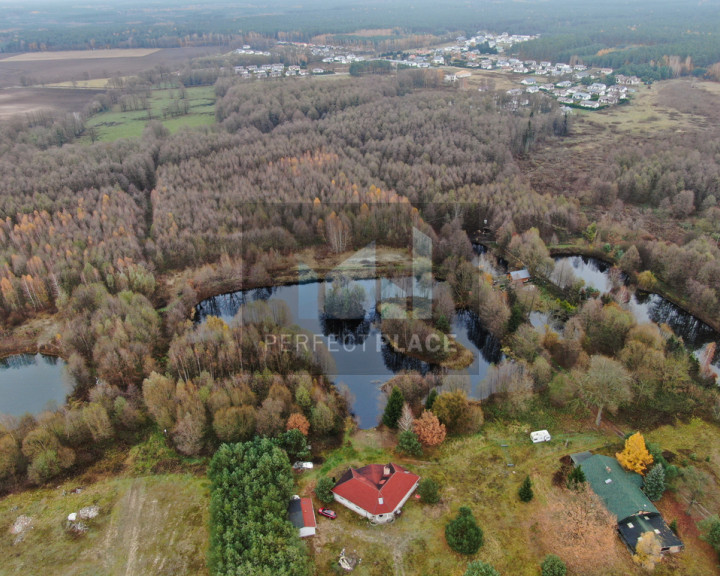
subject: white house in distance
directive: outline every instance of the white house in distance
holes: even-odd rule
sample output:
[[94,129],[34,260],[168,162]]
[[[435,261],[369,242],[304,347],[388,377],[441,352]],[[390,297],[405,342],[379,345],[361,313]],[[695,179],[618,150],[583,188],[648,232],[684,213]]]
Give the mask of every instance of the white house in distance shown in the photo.
[[332,490],[335,501],[376,523],[388,523],[393,521],[418,485],[420,477],[393,463],[385,464],[372,464],[356,469],[350,468],[343,475]]
[[298,529],[300,537],[314,536],[316,533],[316,522],[313,505],[311,498],[301,498],[298,496],[294,496],[289,505],[288,510],[290,520],[293,525]]

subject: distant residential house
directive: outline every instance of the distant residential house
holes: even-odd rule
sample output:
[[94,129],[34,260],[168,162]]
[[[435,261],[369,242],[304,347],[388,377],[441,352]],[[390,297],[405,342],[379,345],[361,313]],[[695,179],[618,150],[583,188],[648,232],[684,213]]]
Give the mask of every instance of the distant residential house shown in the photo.
[[313,74],[324,74],[325,70],[321,68],[313,68],[312,71]]
[[571,81],[567,80],[556,83],[558,84],[555,85],[560,88],[569,88],[573,85]]
[[592,95],[586,92],[576,92],[572,95],[574,99],[580,101],[590,100]]
[[615,458],[598,454],[592,455],[586,452],[571,455],[574,465],[581,466],[588,484],[603,502],[608,511],[618,519],[617,528],[618,534],[633,554],[643,533],[652,532],[656,534],[663,552],[676,553],[683,549],[683,543],[669,528],[657,509],[641,489],[644,480],[638,474],[624,470]]
[[393,463],[385,464],[372,464],[356,469],[350,468],[343,475],[332,490],[335,501],[376,523],[388,523],[393,521],[417,487],[420,477]]
[[520,83],[527,86],[535,85],[536,84],[536,80],[533,78],[524,78]]
[[600,107],[600,103],[598,101],[584,100],[580,102],[580,105],[585,108],[592,109],[597,109]]
[[526,93],[533,94],[539,92],[540,88],[537,86],[529,86],[525,89]]
[[616,75],[617,84],[624,85],[638,85],[642,83],[641,79],[635,76]]
[[296,496],[289,502],[288,511],[290,522],[298,529],[300,537],[314,536],[316,533],[316,522],[312,500],[309,498],[301,498]]
[[598,101],[601,105],[616,105],[619,101],[617,97],[612,95],[605,95],[600,97]]

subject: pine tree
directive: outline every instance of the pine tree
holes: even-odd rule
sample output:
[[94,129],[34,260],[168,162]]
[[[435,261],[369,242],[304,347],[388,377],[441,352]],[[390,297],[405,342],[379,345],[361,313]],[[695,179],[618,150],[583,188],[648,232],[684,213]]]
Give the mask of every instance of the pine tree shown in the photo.
[[400,417],[401,417],[404,403],[404,398],[400,389],[396,385],[392,390],[387,403],[383,416],[382,421],[384,425],[390,428],[396,428]]
[[432,410],[432,408],[436,399],[437,399],[438,395],[437,389],[433,388],[429,393],[425,403],[425,410],[429,410],[428,411]]
[[542,576],[566,576],[567,569],[565,564],[557,555],[549,554],[544,560],[541,566],[541,572]]
[[578,490],[580,486],[586,482],[586,478],[581,466],[576,466],[578,467],[573,468],[569,474],[567,480],[567,488]]
[[644,475],[648,468],[653,462],[653,457],[647,450],[644,439],[641,433],[637,432],[625,440],[625,448],[622,452],[616,453],[616,457],[622,466],[628,470]]
[[439,494],[439,488],[437,483],[433,480],[429,478],[424,478],[419,481],[418,492],[422,503],[433,504],[438,503],[440,499]]
[[470,509],[464,506],[459,509],[458,516],[446,525],[445,534],[448,545],[455,551],[467,555],[475,554],[484,543],[483,531],[478,525]]
[[529,502],[533,499],[534,495],[532,487],[532,482],[529,476],[526,477],[519,489],[518,492],[519,497],[522,502]]
[[645,478],[643,488],[646,494],[651,501],[656,501],[661,498],[666,488],[665,481],[665,474],[663,466],[660,464],[656,464],[650,471]]
[[331,490],[334,487],[334,483],[331,478],[327,477],[323,477],[318,480],[315,490],[315,493],[319,500],[325,504],[330,504],[334,499],[334,495]]
[[399,439],[397,447],[398,452],[413,456],[422,456],[422,446],[416,434],[411,431],[404,431],[399,434]]

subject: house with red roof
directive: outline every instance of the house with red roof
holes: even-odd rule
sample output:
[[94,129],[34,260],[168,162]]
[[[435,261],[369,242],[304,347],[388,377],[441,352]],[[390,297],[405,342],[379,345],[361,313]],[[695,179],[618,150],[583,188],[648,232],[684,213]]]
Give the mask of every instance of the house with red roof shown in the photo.
[[316,532],[316,522],[313,505],[311,498],[301,498],[298,496],[294,496],[290,503],[288,508],[289,518],[291,522],[299,531],[300,537],[314,536]]
[[376,523],[388,523],[393,521],[417,487],[420,477],[393,463],[385,464],[372,464],[356,469],[350,468],[343,475],[332,490],[335,501]]

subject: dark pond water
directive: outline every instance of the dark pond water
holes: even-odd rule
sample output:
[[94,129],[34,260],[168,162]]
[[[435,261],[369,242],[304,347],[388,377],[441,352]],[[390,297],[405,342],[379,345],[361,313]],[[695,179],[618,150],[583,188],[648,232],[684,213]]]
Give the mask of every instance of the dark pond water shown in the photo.
[[472,245],[475,255],[473,260],[473,264],[484,271],[489,273],[496,277],[507,273],[508,263],[505,259],[501,258],[496,259],[494,256],[489,253],[488,249],[485,245],[476,243]]
[[[420,372],[439,371],[437,367],[392,351],[381,338],[376,302],[397,297],[403,292],[397,284],[383,279],[355,281],[365,290],[364,318],[352,321],[324,321],[318,304],[322,299],[322,293],[330,289],[332,282],[316,282],[243,291],[218,296],[202,301],[196,308],[196,320],[201,323],[209,316],[219,316],[227,322],[232,321],[242,305],[253,301],[274,299],[285,302],[291,313],[293,323],[320,337],[334,359],[335,369],[330,376],[336,384],[345,383],[355,397],[352,409],[362,428],[374,427],[382,410],[385,397],[380,387],[396,373],[405,370],[416,370]],[[465,388],[471,397],[482,399],[492,393],[483,382],[489,366],[502,358],[500,343],[484,329],[474,313],[462,310],[456,316],[451,329],[458,341],[473,352],[475,357],[472,365],[463,371],[443,372]],[[408,279],[400,279],[400,285]]]
[[[668,324],[678,336],[682,337],[685,345],[697,355],[701,354],[709,343],[716,342],[720,349],[720,334],[712,328],[691,314],[657,294],[633,293],[627,305],[629,310],[633,313],[638,323],[654,322],[660,324]],[[597,259],[578,256],[556,258],[557,262],[567,261],[572,267],[575,276],[583,279],[587,285],[604,292],[609,291],[612,287],[612,281],[610,273],[610,265]],[[714,361],[716,371],[720,376],[720,351],[717,351]]]
[[66,369],[64,360],[55,357],[42,355],[21,354],[0,360],[0,414],[7,414],[19,416],[25,413],[38,413],[47,408],[52,408],[65,403],[66,397],[72,390],[72,380]]

